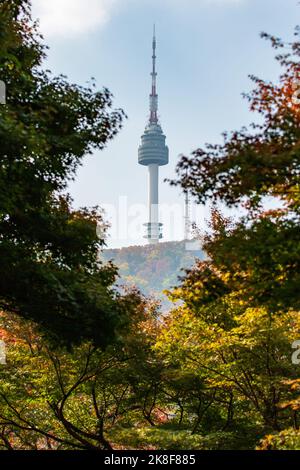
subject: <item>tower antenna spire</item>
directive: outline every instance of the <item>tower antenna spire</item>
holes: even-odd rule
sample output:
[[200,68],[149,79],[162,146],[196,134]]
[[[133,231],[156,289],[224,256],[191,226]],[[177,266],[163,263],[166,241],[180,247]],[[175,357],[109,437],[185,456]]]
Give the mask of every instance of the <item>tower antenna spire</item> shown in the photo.
[[152,57],[152,74],[151,72],[152,80],[152,88],[150,96],[150,124],[157,124],[158,122],[158,104],[157,85],[156,80],[157,76],[156,67],[156,28],[155,23],[153,27]]

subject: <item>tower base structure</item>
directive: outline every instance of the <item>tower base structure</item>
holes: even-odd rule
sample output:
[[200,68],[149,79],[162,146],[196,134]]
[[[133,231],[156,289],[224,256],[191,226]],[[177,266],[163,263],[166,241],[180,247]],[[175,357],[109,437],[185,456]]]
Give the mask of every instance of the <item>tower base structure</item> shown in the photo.
[[163,237],[162,232],[163,223],[154,222],[150,222],[143,225],[146,227],[146,235],[143,237],[147,239],[149,244],[154,244],[158,243]]

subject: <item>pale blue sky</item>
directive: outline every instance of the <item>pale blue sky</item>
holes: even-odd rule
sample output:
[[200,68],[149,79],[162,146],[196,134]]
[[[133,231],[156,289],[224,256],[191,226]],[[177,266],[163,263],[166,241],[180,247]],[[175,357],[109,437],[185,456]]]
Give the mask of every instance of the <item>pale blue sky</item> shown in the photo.
[[[242,99],[241,92],[250,90],[252,86],[247,74],[255,74],[263,78],[277,80],[279,68],[270,45],[258,36],[262,30],[288,39],[292,38],[294,27],[298,21],[300,10],[297,0],[50,0],[33,0],[35,14],[41,16],[41,28],[50,47],[47,65],[53,72],[66,74],[71,81],[83,84],[94,76],[99,87],[107,86],[115,96],[115,105],[123,108],[129,117],[117,138],[109,144],[105,150],[85,159],[84,163],[70,189],[76,207],[118,203],[119,196],[127,196],[130,204],[147,203],[147,168],[137,165],[137,150],[148,114],[148,98],[150,87],[152,24],[157,24],[159,113],[170,151],[170,164],[161,169],[160,202],[170,204],[183,203],[179,190],[163,182],[163,178],[174,176],[174,169],[180,153],[188,153],[207,142],[218,142],[223,130],[232,130],[248,124],[254,117],[249,113],[246,101]],[[125,232],[109,242],[111,247],[144,243],[142,239],[133,241]],[[200,210],[197,222],[202,227],[209,212],[208,207]]]

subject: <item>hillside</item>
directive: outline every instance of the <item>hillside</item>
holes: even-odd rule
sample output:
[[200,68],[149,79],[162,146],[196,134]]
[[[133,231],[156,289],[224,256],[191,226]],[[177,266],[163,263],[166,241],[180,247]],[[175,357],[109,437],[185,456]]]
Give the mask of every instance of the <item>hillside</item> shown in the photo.
[[136,285],[146,296],[151,295],[162,300],[164,305],[167,305],[167,300],[162,291],[176,285],[183,269],[191,267],[194,263],[196,258],[203,259],[204,255],[201,250],[195,251],[187,251],[185,241],[180,242],[165,242],[154,245],[138,246],[134,246],[118,249],[108,249],[103,251],[102,258],[105,261],[112,260],[119,269],[120,279],[117,285]]

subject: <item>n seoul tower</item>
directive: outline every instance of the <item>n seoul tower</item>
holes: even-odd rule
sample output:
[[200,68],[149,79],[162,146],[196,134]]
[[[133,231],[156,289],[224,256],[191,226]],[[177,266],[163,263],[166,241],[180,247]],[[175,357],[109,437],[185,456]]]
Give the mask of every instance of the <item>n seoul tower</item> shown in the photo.
[[149,120],[146,126],[144,133],[141,138],[141,144],[138,151],[138,163],[148,167],[148,194],[149,216],[149,222],[145,224],[147,231],[145,236],[150,244],[157,244],[162,237],[162,223],[159,223],[159,197],[158,193],[159,171],[159,166],[167,165],[169,162],[169,150],[165,142],[166,138],[159,123],[158,116],[158,99],[156,81],[157,76],[156,67],[156,40],[155,27],[154,25],[153,41],[152,46],[153,50],[152,61],[152,90],[150,96],[150,113]]

